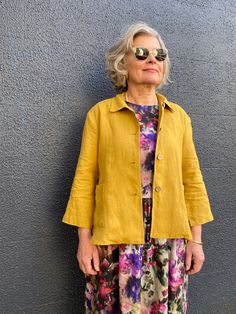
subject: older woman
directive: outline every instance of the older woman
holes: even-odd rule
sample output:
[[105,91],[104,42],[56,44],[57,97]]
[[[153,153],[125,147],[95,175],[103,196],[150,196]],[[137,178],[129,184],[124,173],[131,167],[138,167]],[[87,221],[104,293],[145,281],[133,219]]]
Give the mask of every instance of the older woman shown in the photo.
[[204,261],[204,255],[201,237],[201,225],[213,219],[205,186],[202,177],[192,137],[191,119],[180,106],[168,100],[155,90],[168,82],[170,64],[167,49],[159,34],[143,22],[131,26],[121,39],[112,47],[107,55],[107,69],[114,87],[120,92],[116,97],[99,102],[89,110],[85,123],[79,160],[66,212],[62,221],[78,226],[79,244],[77,257],[81,269],[86,275],[85,307],[87,313],[186,313],[188,275],[196,273],[200,270]]

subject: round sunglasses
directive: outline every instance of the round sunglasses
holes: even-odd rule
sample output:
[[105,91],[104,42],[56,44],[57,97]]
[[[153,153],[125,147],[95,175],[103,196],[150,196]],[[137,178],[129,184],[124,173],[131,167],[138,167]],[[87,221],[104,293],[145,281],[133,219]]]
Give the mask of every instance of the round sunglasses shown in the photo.
[[150,51],[146,48],[138,47],[136,48],[132,48],[132,50],[134,53],[135,57],[139,60],[146,60],[151,52],[151,53],[156,59],[156,60],[160,61],[164,61],[166,59],[167,55],[167,51],[161,48],[156,48],[151,51]]

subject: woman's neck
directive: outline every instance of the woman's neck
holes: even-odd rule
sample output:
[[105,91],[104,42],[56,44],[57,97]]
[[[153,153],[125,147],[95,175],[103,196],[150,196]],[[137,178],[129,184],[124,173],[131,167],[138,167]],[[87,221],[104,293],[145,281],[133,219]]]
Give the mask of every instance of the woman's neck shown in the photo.
[[157,103],[156,93],[155,88],[149,88],[149,86],[140,88],[134,87],[136,88],[129,87],[126,93],[126,100],[132,103],[147,105],[153,104],[152,105]]

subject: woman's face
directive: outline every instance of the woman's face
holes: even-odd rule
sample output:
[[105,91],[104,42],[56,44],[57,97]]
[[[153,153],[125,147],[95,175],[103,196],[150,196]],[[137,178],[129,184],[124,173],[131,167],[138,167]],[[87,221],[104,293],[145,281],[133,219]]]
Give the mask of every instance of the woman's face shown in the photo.
[[[146,85],[153,85],[154,87],[158,86],[161,82],[163,77],[164,67],[163,61],[159,61],[155,59],[151,53],[147,56],[149,57],[145,60],[138,60],[132,51],[128,51],[125,63],[125,68],[128,72],[128,77],[127,81],[128,87],[131,85],[135,86]],[[145,35],[140,35],[135,38],[133,42],[133,48],[146,48],[151,51],[156,48],[161,48],[160,44],[156,37]]]

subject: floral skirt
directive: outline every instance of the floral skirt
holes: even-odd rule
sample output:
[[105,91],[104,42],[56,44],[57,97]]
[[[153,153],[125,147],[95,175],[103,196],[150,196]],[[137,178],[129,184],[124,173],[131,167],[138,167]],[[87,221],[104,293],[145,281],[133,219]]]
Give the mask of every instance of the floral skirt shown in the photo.
[[187,295],[188,277],[185,271],[185,239],[154,239],[150,238],[151,215],[152,199],[147,199],[143,198],[143,204],[144,222],[146,239],[144,245],[122,244],[118,245],[100,246],[98,248],[100,256],[100,271],[98,275],[94,276],[86,276],[85,305],[86,313],[116,314],[120,313],[145,314],[185,314],[187,309]]

